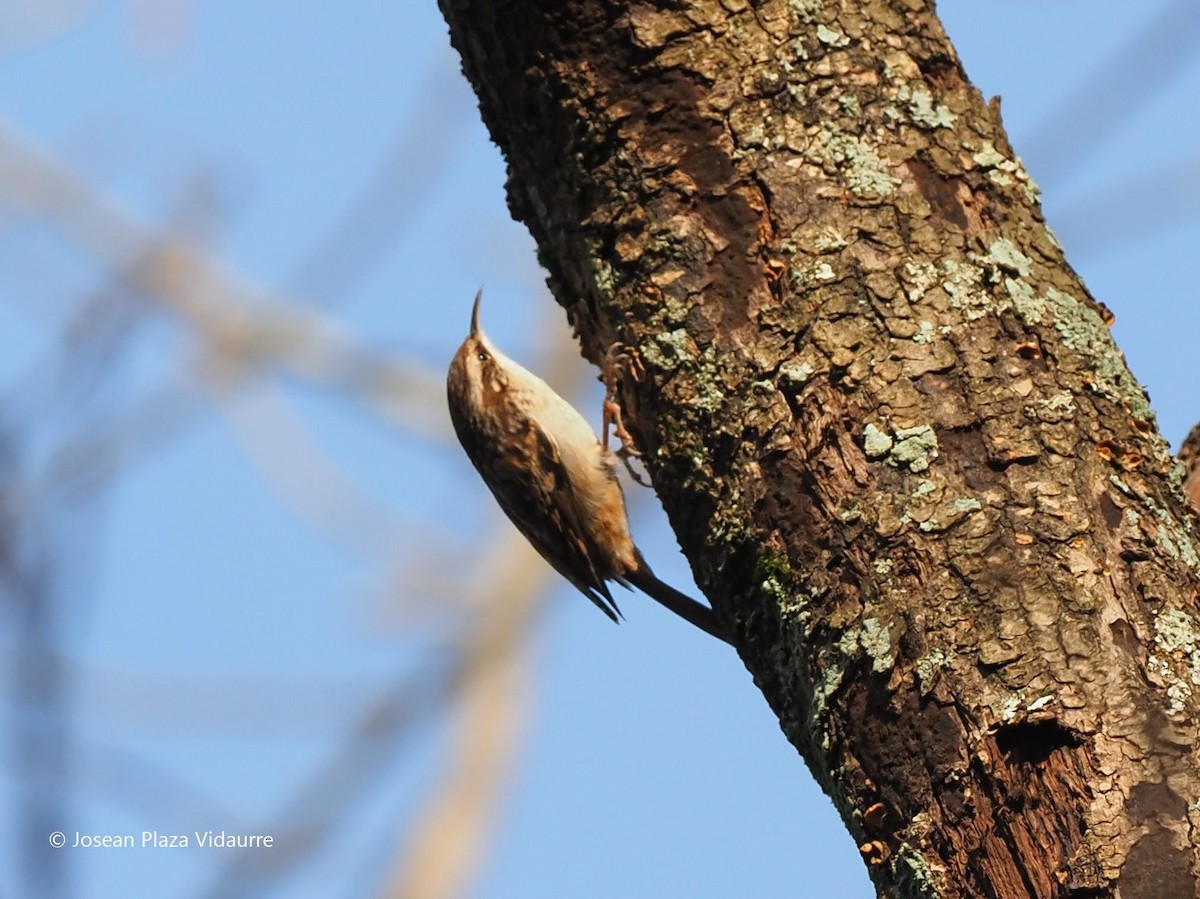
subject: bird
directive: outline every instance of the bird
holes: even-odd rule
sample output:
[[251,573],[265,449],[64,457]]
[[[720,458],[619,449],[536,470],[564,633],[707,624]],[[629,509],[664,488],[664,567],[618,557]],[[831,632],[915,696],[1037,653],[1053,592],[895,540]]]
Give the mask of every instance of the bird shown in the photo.
[[505,514],[547,562],[616,623],[623,617],[608,586],[609,582],[637,588],[691,624],[728,644],[730,637],[712,609],[668,585],[654,574],[631,537],[623,490],[616,475],[614,454],[602,445],[582,415],[543,380],[504,354],[490,341],[480,325],[481,287],[474,299],[469,332],[452,359],[447,373],[447,399],[452,426],[464,451]]

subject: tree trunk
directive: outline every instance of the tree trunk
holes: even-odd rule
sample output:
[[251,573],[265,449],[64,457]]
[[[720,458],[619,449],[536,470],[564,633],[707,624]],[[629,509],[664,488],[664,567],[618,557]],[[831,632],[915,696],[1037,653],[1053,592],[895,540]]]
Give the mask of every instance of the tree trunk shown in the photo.
[[686,555],[787,735],[837,805],[883,896],[1187,898],[1196,894],[1200,864],[1191,828],[1200,825],[1200,622],[1195,608],[1200,562],[1176,467],[1147,402],[1107,332],[1108,312],[1091,298],[1043,222],[1036,189],[1007,142],[997,109],[970,86],[929,0],[693,0],[653,4],[596,0],[440,0],[489,129],[508,159],[510,208],[534,233],[555,294],[569,311],[594,362],[617,340],[637,350],[646,374],[622,380],[622,405]]

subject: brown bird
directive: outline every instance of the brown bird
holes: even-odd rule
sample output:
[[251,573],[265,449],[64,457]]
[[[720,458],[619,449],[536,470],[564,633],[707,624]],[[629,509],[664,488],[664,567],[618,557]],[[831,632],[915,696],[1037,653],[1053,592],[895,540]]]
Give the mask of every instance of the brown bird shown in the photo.
[[606,582],[637,587],[671,611],[715,637],[729,643],[729,637],[712,610],[657,578],[631,539],[622,488],[616,476],[613,454],[602,446],[583,417],[542,380],[494,348],[478,324],[482,288],[475,297],[469,333],[452,360],[446,381],[450,417],[462,447],[505,513],[538,552],[554,568],[615,622],[621,614]]

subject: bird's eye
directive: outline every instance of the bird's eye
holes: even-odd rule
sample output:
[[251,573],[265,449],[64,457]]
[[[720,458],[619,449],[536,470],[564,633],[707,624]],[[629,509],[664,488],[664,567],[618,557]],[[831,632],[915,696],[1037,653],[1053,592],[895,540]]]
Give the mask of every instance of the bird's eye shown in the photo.
[[477,358],[479,362],[486,363],[490,358],[489,354],[485,351],[481,350],[477,352]]

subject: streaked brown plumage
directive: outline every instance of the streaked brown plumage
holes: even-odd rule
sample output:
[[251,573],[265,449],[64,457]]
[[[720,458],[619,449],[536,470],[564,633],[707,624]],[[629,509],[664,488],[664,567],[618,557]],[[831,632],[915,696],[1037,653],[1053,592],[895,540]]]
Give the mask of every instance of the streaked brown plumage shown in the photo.
[[612,454],[602,447],[584,418],[546,383],[493,347],[479,325],[480,291],[475,298],[470,331],[451,362],[447,379],[448,404],[453,425],[464,450],[506,514],[546,561],[616,622],[620,613],[606,582],[635,586],[672,611],[721,640],[729,639],[711,610],[656,578],[631,539],[622,490],[614,470]]

